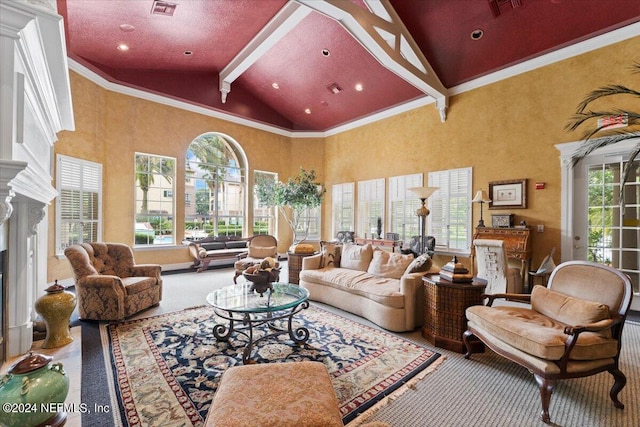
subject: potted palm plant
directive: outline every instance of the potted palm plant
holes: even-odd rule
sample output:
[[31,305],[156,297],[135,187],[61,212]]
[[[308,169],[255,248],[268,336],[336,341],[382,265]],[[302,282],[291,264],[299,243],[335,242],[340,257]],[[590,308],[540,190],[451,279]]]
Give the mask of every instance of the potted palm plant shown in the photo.
[[[583,142],[573,159],[574,166],[581,160],[597,149],[624,141],[637,139],[639,142],[632,151],[623,170],[620,189],[620,203],[624,204],[624,185],[629,179],[629,175],[636,166],[634,162],[640,155],[640,111],[634,111],[628,108],[613,108],[607,107],[600,109],[599,100],[614,98],[622,104],[625,99],[633,101],[626,104],[637,106],[637,100],[640,96],[640,91],[629,88],[623,85],[612,84],[597,89],[589,93],[578,106],[566,127],[570,131],[574,131],[580,128],[586,128],[582,137]],[[634,73],[640,73],[640,61],[631,66]]]
[[[292,231],[293,237],[293,245],[291,249],[308,238],[310,220],[309,210],[319,206],[322,202],[325,190],[321,184],[316,181],[316,174],[314,170],[307,171],[301,167],[299,174],[285,182],[263,178],[256,181],[256,194],[259,201],[266,206],[277,206],[286,220]],[[291,210],[290,214],[286,211],[287,206]],[[299,235],[305,236],[300,240]]]

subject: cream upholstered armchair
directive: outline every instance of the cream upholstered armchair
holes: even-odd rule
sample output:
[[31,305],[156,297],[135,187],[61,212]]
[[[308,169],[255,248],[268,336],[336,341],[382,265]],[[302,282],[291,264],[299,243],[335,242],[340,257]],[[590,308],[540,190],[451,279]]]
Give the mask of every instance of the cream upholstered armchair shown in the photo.
[[69,246],[65,250],[65,254],[73,269],[78,303],[79,318],[90,320],[121,320],[151,306],[158,305],[162,297],[162,289],[161,266],[153,264],[135,264],[132,249],[127,245],[119,243],[97,243],[93,242]]
[[[474,348],[473,343],[477,338],[498,354],[528,369],[534,376],[539,388],[542,406],[541,419],[546,423],[550,423],[549,407],[552,394],[558,379],[584,377],[607,371],[614,377],[614,383],[609,394],[616,408],[623,409],[624,405],[617,398],[626,383],[626,378],[618,366],[623,328],[632,297],[631,279],[625,274],[609,266],[583,261],[570,261],[559,265],[552,272],[547,287],[535,286],[530,295],[503,294],[489,295],[487,306],[479,305],[466,308],[468,323],[463,337],[467,350],[465,358],[469,358]],[[507,298],[531,303],[529,307],[500,306],[492,307],[493,301],[499,298]]]
[[246,254],[240,255],[238,260],[234,264],[235,274],[233,279],[234,283],[237,283],[237,278],[249,267],[255,264],[260,263],[266,258],[269,257],[276,259],[276,263],[275,267],[279,267],[279,263],[277,261],[277,239],[271,235],[255,235],[248,240],[247,245],[248,252]]
[[523,293],[523,287],[522,276],[519,269],[509,267],[506,252],[504,246],[504,241],[491,239],[477,239],[473,242],[475,249],[475,256],[477,264],[477,277],[487,280],[487,285],[485,293],[489,294],[496,293]]

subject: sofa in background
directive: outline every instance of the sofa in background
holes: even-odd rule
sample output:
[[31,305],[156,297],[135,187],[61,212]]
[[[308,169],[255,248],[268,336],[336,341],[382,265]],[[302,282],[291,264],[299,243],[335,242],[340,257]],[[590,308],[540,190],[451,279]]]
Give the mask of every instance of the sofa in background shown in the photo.
[[65,248],[65,255],[73,268],[78,304],[79,318],[86,320],[121,320],[147,308],[158,305],[162,297],[162,289],[161,266],[156,264],[135,264],[132,248],[127,245],[119,243],[109,243],[95,242],[73,245]]
[[386,329],[397,332],[410,331],[422,325],[424,317],[424,287],[422,281],[422,275],[439,273],[439,268],[433,266],[431,258],[426,254],[416,258],[412,255],[405,255],[386,251],[368,244],[363,245],[347,244],[341,245],[323,242],[321,253],[303,259],[299,285],[309,290],[311,300],[328,304],[365,318]]
[[224,237],[209,237],[198,240],[186,240],[182,243],[188,245],[189,252],[194,261],[192,267],[197,267],[197,272],[201,272],[207,270],[211,261],[216,260],[226,260],[233,263],[242,257],[247,255],[248,251],[247,246],[248,239],[244,238]]

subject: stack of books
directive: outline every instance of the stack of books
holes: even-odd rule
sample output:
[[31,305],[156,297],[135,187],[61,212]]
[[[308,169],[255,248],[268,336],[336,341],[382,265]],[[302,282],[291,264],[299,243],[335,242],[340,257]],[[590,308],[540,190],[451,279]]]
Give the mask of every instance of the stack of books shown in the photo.
[[455,283],[471,283],[473,280],[473,276],[469,273],[468,269],[465,268],[463,264],[458,262],[457,257],[454,256],[453,260],[448,263],[442,267],[439,274],[442,279]]

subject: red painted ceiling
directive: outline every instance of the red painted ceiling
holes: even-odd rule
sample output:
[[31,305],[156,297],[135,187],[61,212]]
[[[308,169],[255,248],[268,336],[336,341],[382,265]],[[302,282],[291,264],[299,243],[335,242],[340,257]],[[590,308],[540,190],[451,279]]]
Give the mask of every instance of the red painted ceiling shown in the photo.
[[[151,14],[153,0],[57,0],[58,12],[63,16],[69,57],[110,81],[166,96],[291,131],[324,131],[425,96],[422,92],[383,66],[335,20],[315,11],[305,17],[233,82],[225,104],[221,102],[219,74],[285,4],[288,0],[192,0],[170,1],[177,4],[173,16]],[[640,0],[424,0],[388,0],[391,4],[444,86],[449,88],[572,44],[640,21]],[[335,95],[326,87],[336,82],[343,91]],[[470,35],[476,28],[483,31],[483,37],[473,41]],[[124,42],[131,48],[125,53],[115,48]],[[365,0],[351,0],[359,7],[366,8]],[[353,88],[358,82],[365,88],[359,92]],[[322,54],[323,48],[330,51],[329,57]],[[271,87],[276,81],[280,89]]]

